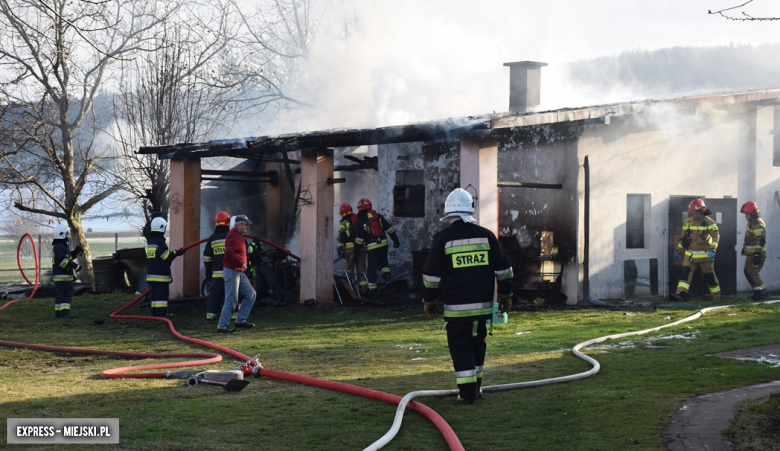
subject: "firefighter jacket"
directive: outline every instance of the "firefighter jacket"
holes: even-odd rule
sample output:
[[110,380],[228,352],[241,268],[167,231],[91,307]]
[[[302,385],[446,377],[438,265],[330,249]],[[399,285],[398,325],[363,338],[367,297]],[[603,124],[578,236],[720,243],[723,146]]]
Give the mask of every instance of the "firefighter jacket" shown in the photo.
[[719,233],[717,225],[709,216],[702,214],[702,215],[689,217],[684,223],[682,227],[682,234],[677,247],[677,253],[681,254],[685,253],[685,258],[692,260],[694,262],[704,262],[709,259],[708,251],[716,251],[718,246],[719,237]]
[[214,233],[208,239],[203,254],[203,259],[206,270],[207,277],[214,278],[222,278],[223,266],[223,261],[225,250],[225,240],[229,231],[229,226],[217,226]]
[[366,210],[358,212],[358,220],[355,226],[356,235],[355,244],[359,246],[365,245],[368,252],[388,245],[387,237],[386,233],[389,234],[393,241],[397,242],[398,238],[394,229],[390,223],[380,214],[373,210],[367,211]]
[[355,248],[356,231],[355,228],[358,219],[357,215],[348,215],[340,220],[338,228],[337,247],[337,251],[350,253],[354,252]]
[[173,252],[169,251],[166,241],[161,232],[152,232],[152,235],[149,239],[146,247],[147,265],[147,273],[146,282],[168,283],[172,282],[170,266],[172,262],[178,255],[175,251]]
[[80,270],[80,266],[70,252],[69,246],[66,239],[53,239],[52,265],[53,281],[56,282],[71,282],[75,280],[74,270]]
[[762,258],[766,258],[766,226],[764,221],[760,217],[756,216],[748,221],[743,248],[741,254],[747,256],[756,256],[755,254],[759,253]]
[[458,220],[435,236],[429,255],[422,269],[424,287],[423,294],[426,303],[433,302],[438,296],[444,303],[444,320],[449,321],[467,321],[492,319],[493,310],[494,287],[497,280],[499,297],[512,297],[512,280],[514,276],[509,257],[492,232],[483,227]]

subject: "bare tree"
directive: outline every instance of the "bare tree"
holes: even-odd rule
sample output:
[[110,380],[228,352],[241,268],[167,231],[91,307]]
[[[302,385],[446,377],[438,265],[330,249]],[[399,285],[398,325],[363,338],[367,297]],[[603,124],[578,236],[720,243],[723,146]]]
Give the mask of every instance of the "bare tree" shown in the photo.
[[201,141],[230,132],[228,124],[236,120],[239,114],[250,115],[274,104],[286,107],[306,105],[303,101],[287,93],[286,86],[300,82],[295,65],[309,56],[313,28],[311,1],[272,0],[260,3],[254,13],[246,14],[234,0],[212,0],[208,9],[202,9],[184,18],[178,17],[164,25],[165,32],[155,43],[150,43],[148,55],[122,64],[121,82],[113,102],[115,122],[110,133],[120,147],[115,167],[115,178],[122,181],[126,191],[143,212],[146,222],[143,233],[148,234],[150,220],[156,216],[167,216],[170,172],[169,161],[153,155],[139,155],[135,153],[139,147]]
[[230,4],[214,0],[209,8],[164,23],[158,40],[149,43],[149,51],[145,56],[121,63],[120,82],[112,102],[115,121],[109,133],[118,145],[118,157],[114,166],[114,178],[120,180],[132,203],[139,207],[145,218],[144,234],[148,235],[151,219],[157,216],[167,217],[170,173],[169,161],[153,155],[136,155],[139,147],[202,140],[222,129],[234,114],[244,84],[242,80],[231,79],[223,74],[226,57],[235,51],[232,47],[241,22],[231,15]]
[[183,0],[106,0],[96,1],[48,0],[0,0],[0,102],[8,106],[2,119],[13,132],[14,140],[0,155],[2,187],[31,186],[46,203],[32,206],[22,197],[15,204],[16,209],[64,219],[72,229],[73,239],[85,249],[85,270],[81,273],[84,281],[93,282],[90,252],[81,225],[83,215],[120,188],[102,169],[107,149],[99,144],[99,117],[95,112],[95,97],[108,80],[112,65],[146,49],[146,43],[157,38],[159,24],[181,9]]
[[715,11],[708,10],[708,14],[712,14],[719,15],[729,20],[738,21],[773,21],[780,20],[780,17],[756,17],[749,14],[744,11],[741,11],[742,17],[732,16],[731,13],[726,12],[739,9],[744,7],[754,0],[747,0],[743,4]]

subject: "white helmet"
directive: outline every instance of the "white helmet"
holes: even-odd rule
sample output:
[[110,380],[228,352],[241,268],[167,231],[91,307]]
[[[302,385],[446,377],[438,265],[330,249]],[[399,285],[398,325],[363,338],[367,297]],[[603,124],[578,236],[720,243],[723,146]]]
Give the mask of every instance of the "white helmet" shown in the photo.
[[230,229],[231,229],[235,228],[235,224],[236,218],[234,215],[230,220],[230,226],[229,224]]
[[168,223],[167,222],[164,218],[160,217],[157,217],[152,220],[151,225],[151,232],[160,232],[164,233],[166,231]]
[[440,221],[450,221],[460,219],[468,223],[475,223],[476,219],[473,217],[474,207],[474,203],[473,198],[469,192],[461,188],[457,188],[450,193],[446,199],[444,211],[445,215]]
[[65,239],[67,236],[68,231],[69,233],[69,227],[65,224],[58,224],[58,225],[54,227],[53,234],[53,238],[56,239]]

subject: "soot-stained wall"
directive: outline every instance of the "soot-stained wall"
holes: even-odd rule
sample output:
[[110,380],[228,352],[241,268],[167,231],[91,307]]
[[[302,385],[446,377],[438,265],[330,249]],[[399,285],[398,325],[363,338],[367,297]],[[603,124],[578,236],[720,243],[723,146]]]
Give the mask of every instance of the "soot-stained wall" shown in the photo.
[[[401,244],[398,249],[390,248],[389,261],[391,265],[404,268],[411,279],[412,261],[412,251],[429,248],[436,233],[446,226],[438,220],[443,216],[443,208],[447,195],[459,185],[460,175],[459,152],[459,142],[455,140],[385,145],[379,146],[379,179],[377,201],[374,205],[378,212],[388,219],[397,231]],[[396,171],[422,170],[425,189],[425,217],[394,217],[393,212],[393,190],[396,185]]]
[[[520,248],[520,253],[525,256],[540,256],[541,235],[542,231],[553,232],[553,241],[564,260],[562,292],[568,296],[568,303],[576,302],[577,272],[577,185],[578,181],[577,138],[579,127],[560,127],[540,126],[514,130],[510,135],[499,139],[498,162],[498,181],[551,184],[562,184],[562,189],[521,188],[517,187],[501,187],[499,195],[499,237],[516,237]],[[518,273],[524,268],[515,268]]]

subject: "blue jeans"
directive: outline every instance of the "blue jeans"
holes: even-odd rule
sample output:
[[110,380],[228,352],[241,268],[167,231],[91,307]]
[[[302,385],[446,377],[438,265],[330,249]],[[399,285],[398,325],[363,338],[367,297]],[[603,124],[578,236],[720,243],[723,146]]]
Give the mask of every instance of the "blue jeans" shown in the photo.
[[255,301],[256,293],[244,272],[223,268],[223,277],[225,293],[225,299],[217,328],[224,329],[228,328],[231,318],[233,309],[237,302],[238,296],[242,297],[241,307],[237,315],[236,322],[244,322],[246,321]]

